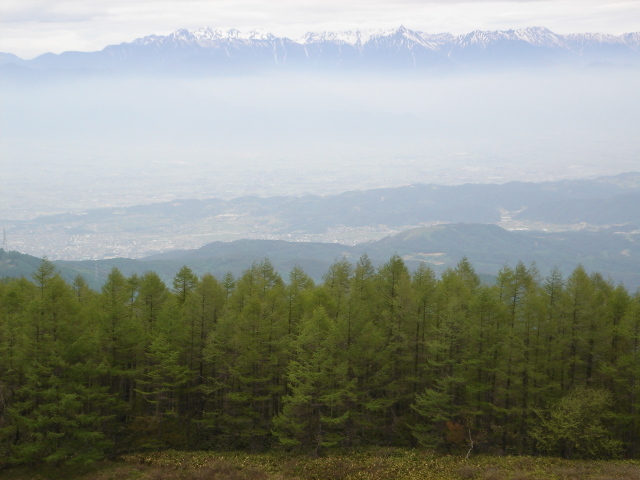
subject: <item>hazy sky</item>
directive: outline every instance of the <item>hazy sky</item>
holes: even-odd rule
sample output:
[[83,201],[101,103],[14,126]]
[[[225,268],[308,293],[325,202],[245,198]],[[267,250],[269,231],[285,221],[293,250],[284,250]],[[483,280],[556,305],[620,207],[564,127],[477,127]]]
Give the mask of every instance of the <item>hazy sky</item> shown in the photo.
[[290,0],[272,1],[250,0],[1,0],[0,5],[0,52],[10,52],[27,59],[46,52],[59,53],[66,50],[95,51],[107,45],[130,41],[149,34],[167,34],[180,28],[195,28],[208,26],[216,29],[265,30],[295,39],[308,31],[393,28],[402,24],[409,28],[432,33],[444,32],[465,33],[474,30],[502,30],[532,26],[544,26],[557,33],[599,32],[617,34],[640,31],[640,0],[468,0]]

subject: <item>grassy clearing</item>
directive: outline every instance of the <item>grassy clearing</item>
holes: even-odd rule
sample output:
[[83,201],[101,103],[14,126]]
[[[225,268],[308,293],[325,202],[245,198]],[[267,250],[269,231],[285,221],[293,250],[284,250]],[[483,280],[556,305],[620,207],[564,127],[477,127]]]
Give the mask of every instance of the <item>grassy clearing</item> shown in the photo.
[[81,468],[12,469],[0,473],[3,480],[230,480],[418,480],[615,480],[640,480],[640,461],[571,461],[554,458],[476,456],[467,460],[462,456],[444,456],[422,451],[395,449],[377,449],[369,451],[334,454],[319,458],[278,453],[258,454],[195,452],[180,452],[170,451],[124,456],[120,462],[104,462]]

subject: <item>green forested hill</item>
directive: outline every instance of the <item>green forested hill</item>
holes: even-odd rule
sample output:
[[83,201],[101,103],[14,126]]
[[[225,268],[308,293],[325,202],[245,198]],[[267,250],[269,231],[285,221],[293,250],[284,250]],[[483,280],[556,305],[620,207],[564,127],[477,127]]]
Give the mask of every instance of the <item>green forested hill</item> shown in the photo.
[[83,462],[125,453],[166,449],[245,449],[253,452],[274,448],[320,454],[335,447],[388,446],[423,446],[448,452],[466,450],[507,454],[545,454],[575,458],[607,458],[640,456],[640,296],[578,267],[565,277],[556,271],[545,277],[521,263],[501,268],[495,284],[483,284],[466,258],[438,275],[424,265],[411,274],[400,256],[393,256],[376,268],[365,255],[352,264],[342,259],[331,264],[318,283],[297,267],[283,279],[267,260],[251,265],[238,276],[198,276],[184,266],[167,286],[155,272],[126,276],[114,267],[100,291],[91,290],[81,278],[70,284],[57,275],[53,263],[43,260],[32,278],[0,282],[0,465]]
[[4,249],[0,249],[0,277],[14,277],[29,276],[37,270],[42,260],[33,256],[13,251],[5,251]]
[[470,258],[480,273],[495,274],[504,266],[519,260],[527,264],[535,263],[542,272],[549,272],[555,267],[567,275],[579,263],[590,271],[598,271],[618,282],[622,282],[633,290],[640,288],[640,244],[636,235],[627,236],[606,231],[596,232],[584,231],[564,232],[508,231],[494,225],[457,224],[412,229],[368,245],[362,250],[377,259],[395,253],[403,255],[408,265],[417,266],[418,262],[425,261],[435,264],[437,270],[453,265],[463,257]]
[[515,215],[515,219],[544,222],[554,224],[573,224],[583,222],[594,225],[615,225],[631,223],[637,227],[640,223],[640,194],[636,193],[604,198],[592,198],[570,199],[542,203],[531,207]]
[[[135,273],[140,275],[149,270],[157,272],[164,281],[168,282],[184,264],[199,275],[210,273],[222,277],[227,271],[237,275],[253,262],[259,262],[268,257],[279,273],[285,275],[295,266],[301,266],[314,280],[319,280],[330,265],[336,260],[344,257],[355,261],[361,254],[368,254],[375,266],[385,261],[392,255],[399,254],[412,271],[424,261],[438,272],[453,266],[463,257],[470,258],[479,274],[495,276],[503,266],[521,261],[528,265],[534,262],[542,273],[546,274],[556,267],[564,274],[568,274],[580,263],[590,272],[597,271],[617,283],[621,282],[633,292],[640,287],[640,246],[636,235],[605,231],[595,232],[584,231],[547,233],[543,232],[508,231],[494,225],[472,224],[454,224],[411,229],[378,241],[351,246],[332,243],[304,242],[288,242],[276,240],[240,240],[232,242],[214,242],[195,250],[173,251],[136,260],[120,258],[94,261],[55,261],[65,280],[71,281],[80,273],[93,288],[100,288],[112,267],[117,267],[127,275]],[[34,257],[6,252],[0,254],[0,263],[10,255],[12,259],[0,264],[0,276],[29,276],[40,262]]]

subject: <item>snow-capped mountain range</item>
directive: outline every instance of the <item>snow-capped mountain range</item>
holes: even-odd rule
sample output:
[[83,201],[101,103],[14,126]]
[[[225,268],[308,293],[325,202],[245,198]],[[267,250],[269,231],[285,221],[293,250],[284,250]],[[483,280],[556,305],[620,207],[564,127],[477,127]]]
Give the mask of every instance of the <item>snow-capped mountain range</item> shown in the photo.
[[640,68],[640,32],[617,35],[595,33],[560,35],[542,27],[532,27],[518,30],[496,31],[476,31],[458,36],[446,33],[432,34],[411,30],[402,26],[390,31],[311,32],[296,40],[259,31],[241,32],[237,30],[222,31],[204,28],[193,31],[182,29],[167,35],[152,35],[137,39],[132,42],[108,46],[99,52],[66,52],[59,54],[46,53],[31,60],[24,60],[8,53],[0,55],[0,66],[15,65],[34,69],[136,71],[174,72],[189,71],[213,72],[220,71],[252,71],[268,69],[304,69],[312,68],[358,70],[421,69],[443,70],[492,68],[498,67],[582,66],[597,65],[620,66]]

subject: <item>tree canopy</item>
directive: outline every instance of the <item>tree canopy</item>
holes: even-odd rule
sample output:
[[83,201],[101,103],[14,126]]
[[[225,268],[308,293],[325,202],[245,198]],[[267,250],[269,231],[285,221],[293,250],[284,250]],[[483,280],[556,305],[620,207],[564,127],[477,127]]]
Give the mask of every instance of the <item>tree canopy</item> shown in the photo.
[[438,278],[426,264],[411,273],[398,255],[376,269],[365,255],[355,265],[344,259],[335,262],[318,285],[298,267],[284,280],[267,260],[253,265],[238,277],[197,276],[185,266],[168,288],[154,272],[127,277],[114,267],[100,292],[91,290],[80,276],[68,285],[46,259],[31,279],[6,279],[0,283],[0,453],[8,464],[86,462],[144,449],[246,449],[257,451],[276,447],[320,453],[332,448],[373,445],[418,446],[455,451],[559,455],[572,458],[638,457],[640,453],[640,297],[579,266],[565,279],[556,270],[543,279],[534,266],[504,267],[494,285],[483,284],[465,259]]

